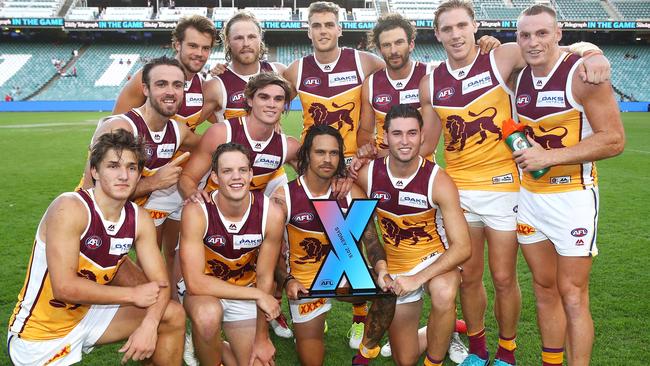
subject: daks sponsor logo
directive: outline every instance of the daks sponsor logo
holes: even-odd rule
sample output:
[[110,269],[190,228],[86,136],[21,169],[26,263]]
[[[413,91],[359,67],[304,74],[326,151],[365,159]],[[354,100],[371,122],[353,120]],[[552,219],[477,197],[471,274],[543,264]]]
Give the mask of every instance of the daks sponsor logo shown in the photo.
[[306,212],[302,213],[299,213],[293,216],[292,220],[297,223],[306,223],[310,222],[314,220],[314,214]]
[[374,98],[374,103],[381,106],[388,105],[390,102],[391,104],[392,99],[391,95],[386,94],[382,94],[377,96]]
[[448,87],[444,88],[437,93],[436,98],[439,100],[446,100],[452,97],[455,93],[455,89],[452,87]]
[[564,91],[547,91],[545,92],[540,92],[537,96],[536,107],[547,107],[564,108],[566,107],[565,100]]
[[355,71],[350,71],[348,72],[344,72],[328,75],[329,79],[329,86],[331,87],[347,85],[351,85],[358,84],[358,78]]
[[428,208],[427,197],[421,194],[414,193],[408,192],[399,192],[398,205],[407,206],[417,208],[424,208],[422,209]]
[[571,235],[574,237],[583,237],[587,235],[588,233],[588,229],[584,228],[576,228],[571,231]]
[[242,235],[233,235],[233,249],[249,249],[257,247],[262,243],[262,234],[246,234]]
[[400,91],[400,104],[406,104],[419,103],[419,92],[416,88],[411,90]]
[[303,85],[308,88],[320,86],[322,83],[321,79],[318,77],[308,77],[303,81]]
[[109,254],[114,255],[121,255],[125,254],[129,252],[132,246],[133,238],[111,238]]
[[490,73],[487,71],[462,81],[462,95],[493,85]]
[[200,93],[186,93],[185,96],[185,105],[189,107],[199,107],[203,105],[203,95]]
[[161,144],[157,146],[157,154],[158,158],[168,159],[172,157],[175,152],[176,145],[174,144]]
[[257,154],[257,155],[253,164],[254,167],[273,169],[279,168],[281,161],[281,157],[273,155],[265,154]]

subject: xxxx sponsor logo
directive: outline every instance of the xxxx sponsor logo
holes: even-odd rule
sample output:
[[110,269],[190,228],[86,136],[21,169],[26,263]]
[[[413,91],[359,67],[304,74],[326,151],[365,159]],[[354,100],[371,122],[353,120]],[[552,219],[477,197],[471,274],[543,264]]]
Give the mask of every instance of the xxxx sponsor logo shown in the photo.
[[534,234],[536,231],[537,230],[533,227],[527,224],[522,223],[518,223],[517,226],[517,233],[523,235],[528,236]]
[[61,359],[71,353],[71,346],[68,344],[60,350],[51,358],[43,365],[48,365],[52,364],[56,361]]
[[168,213],[162,211],[154,210],[148,210],[149,213],[151,218],[155,220],[155,219],[159,219],[167,217]]
[[321,298],[312,302],[301,304],[299,304],[298,308],[300,316],[301,315],[306,315],[312,312],[321,307],[326,303],[326,299],[325,298]]

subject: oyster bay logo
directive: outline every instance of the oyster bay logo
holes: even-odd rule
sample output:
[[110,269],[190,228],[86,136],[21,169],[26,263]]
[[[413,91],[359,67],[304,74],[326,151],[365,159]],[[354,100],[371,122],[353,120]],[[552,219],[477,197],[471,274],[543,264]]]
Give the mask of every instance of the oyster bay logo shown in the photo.
[[233,235],[233,249],[249,249],[257,247],[261,245],[262,241],[262,234],[246,234],[242,235]]
[[199,107],[203,105],[203,95],[200,93],[186,93],[185,96],[185,105],[189,107]]
[[537,96],[536,107],[547,107],[564,108],[566,107],[565,100],[564,91],[547,91],[545,92],[540,92]]
[[157,154],[158,158],[172,158],[173,155],[175,151],[175,144],[161,144],[157,146]]
[[271,169],[275,169],[280,166],[281,161],[281,157],[273,155],[265,154],[257,154],[255,160],[253,164],[254,167],[266,168]]
[[427,198],[425,195],[409,192],[405,192],[401,191],[399,192],[398,203],[399,205],[412,207],[417,208],[422,208],[426,209],[428,206]]
[[329,79],[329,87],[332,87],[348,85],[353,85],[358,84],[358,78],[355,71],[344,72],[336,73],[328,75]]
[[487,71],[482,73],[462,81],[462,95],[493,85],[493,83],[489,71]]
[[400,91],[400,104],[406,104],[419,103],[419,90],[417,89],[412,89],[410,90]]

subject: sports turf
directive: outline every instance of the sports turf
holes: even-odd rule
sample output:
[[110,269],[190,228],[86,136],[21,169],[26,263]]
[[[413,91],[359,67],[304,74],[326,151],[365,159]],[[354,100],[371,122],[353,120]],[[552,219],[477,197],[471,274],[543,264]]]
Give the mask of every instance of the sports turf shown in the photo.
[[[646,267],[650,252],[650,228],[647,219],[650,190],[650,114],[626,112],[623,116],[627,137],[626,150],[621,156],[598,163],[600,182],[601,204],[598,243],[600,254],[594,262],[591,278],[591,307],[595,322],[596,336],[592,365],[646,365],[650,355],[647,345],[647,335],[650,328],[650,276]],[[94,130],[94,123],[106,113],[0,113],[0,158],[2,162],[0,181],[0,247],[4,254],[0,263],[0,278],[4,284],[0,289],[0,319],[8,320],[23,282],[37,224],[48,204],[61,192],[72,190],[78,181],[85,161],[87,145]],[[519,327],[517,356],[519,365],[540,365],[540,348],[530,274],[521,256],[518,266],[523,299],[523,309]],[[328,319],[329,331],[326,336],[326,365],[348,365],[354,353],[349,349],[345,335],[352,319],[349,304],[335,304]],[[84,358],[83,365],[115,365],[119,363],[118,345],[99,348]],[[273,338],[278,351],[276,365],[298,365],[292,340]],[[487,320],[488,344],[493,353],[496,346],[496,324],[492,311],[488,310]],[[295,135],[299,132],[300,116],[296,111],[285,116],[284,131]],[[491,310],[493,294],[488,275],[486,281]],[[0,356],[0,365],[10,364],[5,351]],[[374,364],[392,364],[391,360],[379,358]]]

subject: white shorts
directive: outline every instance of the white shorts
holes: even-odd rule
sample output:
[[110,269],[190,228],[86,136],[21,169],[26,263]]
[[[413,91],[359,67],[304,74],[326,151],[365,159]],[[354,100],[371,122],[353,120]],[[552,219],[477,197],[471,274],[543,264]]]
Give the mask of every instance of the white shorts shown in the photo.
[[265,196],[270,197],[275,190],[279,187],[283,185],[288,183],[288,178],[286,174],[286,173],[281,175],[274,178],[268,182],[265,188],[264,193]]
[[460,200],[461,206],[464,211],[465,217],[470,226],[479,227],[483,227],[487,226],[495,230],[506,231],[516,231],[516,219],[518,199],[518,192],[500,192],[488,191],[466,190],[459,190]]
[[236,300],[220,299],[221,304],[223,309],[223,322],[233,322],[254,319],[257,317],[257,308],[255,300]]
[[180,218],[180,213],[183,204],[183,200],[175,184],[174,186],[164,189],[152,192],[143,207],[148,211],[153,219],[156,226],[160,225],[169,217],[173,214],[173,219],[178,221]]
[[289,307],[293,323],[305,323],[321,315],[330,311],[332,306],[330,298],[319,298],[315,299],[311,299],[289,300]]
[[[395,274],[388,274],[394,279],[395,279],[401,276],[406,276],[413,275],[418,273],[428,266],[436,261],[440,257],[441,253],[434,252],[425,259],[419,264],[409,271],[405,273]],[[398,297],[396,303],[397,305],[410,303],[415,302],[420,300],[425,290],[424,285],[417,289],[407,294]]]
[[82,320],[63,338],[41,341],[32,341],[22,339],[12,332],[8,332],[7,341],[8,352],[12,363],[17,366],[31,366],[36,365],[63,366],[73,364],[82,361],[82,353],[89,353],[97,341],[107,329],[119,308],[119,305],[92,305]]
[[547,194],[533,194],[522,187],[519,200],[519,208],[517,218],[518,226],[517,235],[519,243],[523,245],[534,244],[548,239],[553,243],[558,254],[562,256],[595,256],[599,253],[596,244],[596,237],[599,201],[598,187],[585,190]]

